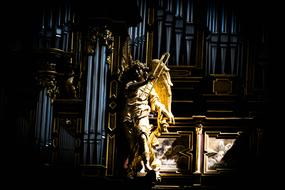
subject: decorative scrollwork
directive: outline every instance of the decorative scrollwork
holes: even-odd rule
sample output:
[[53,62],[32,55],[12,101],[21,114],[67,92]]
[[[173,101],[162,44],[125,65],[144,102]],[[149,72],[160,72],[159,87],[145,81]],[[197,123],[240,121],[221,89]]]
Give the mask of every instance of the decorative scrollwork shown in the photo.
[[38,85],[42,88],[47,88],[47,94],[51,99],[52,103],[54,101],[56,97],[59,93],[58,83],[57,78],[58,74],[57,67],[58,64],[64,63],[65,58],[66,54],[65,52],[59,49],[51,48],[47,49],[40,49],[35,52],[36,62],[38,67],[37,68],[36,75],[35,77],[38,82]]
[[105,53],[109,54],[112,52],[113,48],[112,49],[112,44],[114,40],[113,39],[112,33],[106,26],[104,27],[91,27],[89,30],[89,38],[88,49],[87,47],[88,54],[94,54],[95,52],[97,41],[97,39],[100,44],[100,46],[106,46],[107,50],[107,52]]
[[40,70],[37,72],[36,79],[38,81],[38,85],[43,88],[47,88],[47,95],[51,98],[52,102],[54,101],[56,97],[59,92],[57,84],[56,75],[57,73],[54,68],[55,64],[50,63],[46,68],[50,68],[51,70],[48,69],[44,70]]

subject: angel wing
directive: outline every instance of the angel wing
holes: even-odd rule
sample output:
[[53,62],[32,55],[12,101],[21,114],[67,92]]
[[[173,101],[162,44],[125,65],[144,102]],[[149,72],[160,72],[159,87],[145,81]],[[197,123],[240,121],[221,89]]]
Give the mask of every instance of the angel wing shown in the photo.
[[154,82],[153,83],[153,87],[159,97],[160,101],[165,107],[167,111],[171,114],[172,114],[171,108],[172,98],[172,93],[171,88],[173,85],[170,75],[169,71],[170,71],[166,64],[170,55],[169,53],[164,53],[160,59],[153,59],[151,63],[150,65],[149,63],[150,74],[151,74],[156,78]]

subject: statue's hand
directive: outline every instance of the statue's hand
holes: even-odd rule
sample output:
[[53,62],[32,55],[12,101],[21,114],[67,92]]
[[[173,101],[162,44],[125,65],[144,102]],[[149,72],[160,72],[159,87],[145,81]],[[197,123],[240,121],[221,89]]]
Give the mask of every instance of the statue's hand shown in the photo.
[[175,124],[175,120],[173,114],[172,113],[167,111],[168,110],[164,110],[164,112],[163,112],[166,116],[168,119],[168,123]]
[[169,113],[168,120],[169,118],[169,123],[174,124],[175,124],[175,120],[173,114],[171,113]]

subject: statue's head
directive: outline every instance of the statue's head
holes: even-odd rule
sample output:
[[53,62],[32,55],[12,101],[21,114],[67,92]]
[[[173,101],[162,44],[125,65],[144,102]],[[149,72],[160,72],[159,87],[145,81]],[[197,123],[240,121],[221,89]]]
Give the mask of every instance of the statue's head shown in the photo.
[[148,75],[149,69],[146,65],[146,64],[143,63],[137,60],[135,61],[133,61],[131,65],[128,67],[126,72],[125,75],[127,77],[126,79],[127,81],[134,80],[141,80],[146,79]]
[[149,71],[149,67],[145,66],[147,65],[137,60],[135,60],[135,62],[134,60],[131,66],[131,67],[135,69],[140,70],[147,72]]

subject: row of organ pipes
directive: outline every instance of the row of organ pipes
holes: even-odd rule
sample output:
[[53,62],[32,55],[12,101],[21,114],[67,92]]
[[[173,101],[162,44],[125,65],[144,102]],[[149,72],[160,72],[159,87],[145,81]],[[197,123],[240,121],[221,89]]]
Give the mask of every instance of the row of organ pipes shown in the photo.
[[[50,7],[43,9],[42,16],[39,31],[38,29],[39,34],[36,40],[38,41],[33,49],[57,49],[61,51],[68,52],[73,52],[73,34],[70,27],[74,20],[74,13],[71,12],[71,6],[68,4],[64,5],[60,5],[54,9]],[[35,136],[36,142],[40,149],[44,149],[47,151],[51,151],[52,142],[53,104],[49,93],[48,92],[48,86],[42,85],[38,96],[36,112],[35,131]],[[61,130],[62,134],[59,135],[64,135],[64,130]],[[39,64],[45,64],[44,62]],[[64,137],[61,139],[65,139]]]
[[[195,66],[195,50],[197,27],[197,12],[202,10],[197,10],[197,6],[198,2],[194,0],[156,0],[154,3],[155,8],[154,31],[154,46],[152,54],[154,58],[158,58],[165,52],[170,52],[172,56],[169,62],[170,65],[181,66]],[[239,34],[240,30],[234,10],[230,7],[225,7],[225,3],[218,3],[214,0],[207,0],[205,3],[206,7],[203,11],[204,16],[202,21],[205,32],[206,59],[205,74],[223,74],[240,75],[242,70],[240,62],[241,52],[241,48]],[[132,41],[132,50],[134,59],[138,59],[144,62],[146,61],[145,48],[147,31],[148,17],[149,16],[147,10],[151,9],[151,1],[137,0],[137,4],[139,8],[142,21],[137,26],[129,27],[129,34]]]
[[105,133],[105,120],[107,88],[107,83],[108,65],[106,62],[106,46],[99,41],[101,40],[98,36],[95,43],[95,53],[88,56],[88,61],[87,65],[88,69],[87,77],[86,98],[85,116],[84,129],[84,135],[83,139],[84,147],[84,153],[83,164],[104,164]]
[[[73,68],[79,68],[82,70],[82,64],[86,64],[86,86],[84,86],[85,98],[85,105],[83,135],[83,155],[81,164],[103,164],[105,141],[105,121],[106,95],[107,77],[108,65],[106,61],[106,46],[98,41],[100,41],[99,36],[96,40],[96,43],[93,48],[95,53],[88,55],[88,59],[83,59],[82,54],[82,35],[81,31],[75,29],[77,24],[76,15],[73,8],[70,3],[63,4],[53,7],[44,8],[41,21],[41,27],[39,30],[38,42],[36,45],[35,49],[55,49],[72,55],[68,63]],[[42,87],[39,96],[37,111],[37,119],[35,129],[35,136],[40,147],[50,146],[52,138],[52,124],[53,106],[47,91],[47,87]],[[64,152],[64,150],[69,149],[73,152],[74,137],[68,133],[69,132],[60,126],[58,147],[62,154],[72,155],[68,151]],[[81,63],[83,60],[87,60],[86,63]]]

